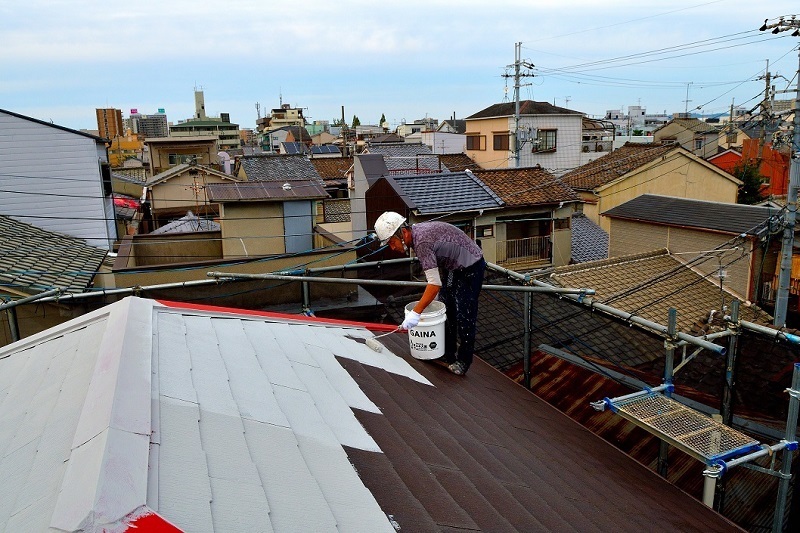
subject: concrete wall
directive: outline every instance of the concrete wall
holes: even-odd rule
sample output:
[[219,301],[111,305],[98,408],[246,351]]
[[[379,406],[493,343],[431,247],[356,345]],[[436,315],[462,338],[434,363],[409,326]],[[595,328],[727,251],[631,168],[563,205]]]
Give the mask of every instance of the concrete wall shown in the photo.
[[[610,224],[609,257],[648,252],[661,248],[667,248],[672,254],[680,254],[683,261],[691,261],[702,252],[710,251],[727,242],[734,236],[727,234],[617,219],[608,219]],[[726,271],[724,286],[747,300],[753,298],[752,260],[750,256],[731,262],[743,255],[752,253],[753,243],[749,240],[742,249],[732,250],[732,246],[721,246],[725,250],[718,253],[706,253],[709,259],[692,266],[697,271],[707,276],[710,282],[719,283],[718,271],[721,263]]]
[[126,236],[123,240],[118,253],[118,260],[114,268],[124,267],[129,268],[162,265],[219,259],[223,258],[220,232],[198,232],[192,233],[157,235],[138,235]]
[[226,259],[259,256],[285,253],[285,245],[282,202],[231,202],[221,204],[222,250],[223,255]]

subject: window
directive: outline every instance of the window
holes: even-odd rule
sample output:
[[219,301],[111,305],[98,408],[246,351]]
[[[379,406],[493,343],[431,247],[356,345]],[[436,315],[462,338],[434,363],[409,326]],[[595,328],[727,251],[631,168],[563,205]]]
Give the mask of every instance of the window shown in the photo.
[[699,150],[703,148],[703,138],[695,138],[694,143],[695,150]]
[[172,166],[185,163],[188,164],[194,161],[198,161],[201,159],[199,155],[195,154],[169,154],[168,156],[169,164]]
[[466,150],[486,150],[486,135],[467,134],[466,139]]
[[510,144],[510,137],[508,132],[499,133],[493,134],[493,149],[496,151],[508,151]]
[[493,236],[493,225],[483,225],[476,227],[476,238],[484,238]]
[[553,129],[538,129],[535,141],[533,145],[533,152],[556,152],[557,134],[557,130]]
[[565,230],[570,228],[570,224],[571,220],[570,218],[567,218],[563,219],[555,219],[554,222],[554,229],[557,230]]

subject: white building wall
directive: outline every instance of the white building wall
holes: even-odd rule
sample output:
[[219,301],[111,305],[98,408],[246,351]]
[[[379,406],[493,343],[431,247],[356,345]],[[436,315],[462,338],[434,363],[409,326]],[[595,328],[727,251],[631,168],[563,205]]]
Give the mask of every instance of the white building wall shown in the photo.
[[[520,117],[520,128],[528,130],[553,129],[557,130],[556,152],[532,152],[532,145],[530,141],[523,145],[520,154],[520,167],[540,165],[547,170],[558,175],[581,165],[582,143],[582,115],[547,115],[525,116]],[[514,118],[509,117],[509,131],[514,131]],[[513,153],[509,166],[513,166]],[[491,142],[490,138],[487,142]]]
[[108,161],[104,147],[92,138],[5,113],[0,110],[0,191],[0,212],[36,226],[86,240],[91,245],[110,250],[116,237],[112,199],[104,197],[100,163]]
[[466,135],[440,132],[422,132],[418,134],[422,143],[430,147],[432,152],[436,154],[457,154],[464,153],[466,148]]

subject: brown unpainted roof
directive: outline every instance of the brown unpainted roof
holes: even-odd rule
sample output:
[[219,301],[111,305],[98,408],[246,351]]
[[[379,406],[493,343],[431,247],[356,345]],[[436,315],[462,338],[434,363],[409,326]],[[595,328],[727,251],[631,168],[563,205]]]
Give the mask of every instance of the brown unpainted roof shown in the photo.
[[[555,106],[546,102],[541,102],[529,100],[520,101],[520,115],[561,115],[565,114],[574,115],[583,115],[583,113],[565,108]],[[513,116],[515,113],[515,102],[505,102],[492,105],[468,117],[467,120],[473,119]]]
[[503,169],[481,170],[473,171],[476,176],[487,185],[505,202],[507,207],[524,206],[579,201],[578,197],[572,189],[561,182],[551,173],[538,166],[534,167]]
[[[618,257],[556,268],[550,279],[565,287],[590,287],[596,290],[594,300],[663,325],[670,307],[680,310],[677,317],[679,331],[689,332],[700,317],[707,316],[711,310],[718,310],[723,308],[719,286],[708,278],[704,278],[664,249],[651,252]],[[750,321],[762,321],[769,318],[764,311],[752,306],[743,306],[741,308],[741,318]],[[725,290],[725,303],[729,305],[734,296]]]
[[655,144],[627,143],[618,149],[579,167],[565,174],[561,178],[563,182],[574,189],[583,190],[591,190],[611,182],[638,168],[663,156],[669,152],[680,148],[672,144]]
[[406,334],[394,334],[380,339],[384,346],[405,359],[434,386],[429,386],[347,358],[339,361],[381,411],[380,415],[357,410],[355,415],[380,447],[384,454],[346,449],[356,470],[381,507],[406,531],[611,531],[616,532],[650,530],[655,523],[665,530],[734,531],[736,526],[567,417],[484,362],[476,359],[466,377],[456,377],[439,365],[410,358]]
[[467,169],[473,170],[473,171],[481,169],[480,165],[473,161],[470,157],[463,153],[457,154],[440,154],[439,159],[444,166],[451,171],[456,172],[463,171]]
[[311,180],[289,180],[285,182],[257,182],[209,184],[205,187],[210,201],[215,202],[272,200],[325,198],[329,196],[321,185]]
[[330,158],[312,157],[311,162],[316,169],[318,173],[323,180],[344,179],[347,171],[353,166],[354,161],[353,157],[336,157]]

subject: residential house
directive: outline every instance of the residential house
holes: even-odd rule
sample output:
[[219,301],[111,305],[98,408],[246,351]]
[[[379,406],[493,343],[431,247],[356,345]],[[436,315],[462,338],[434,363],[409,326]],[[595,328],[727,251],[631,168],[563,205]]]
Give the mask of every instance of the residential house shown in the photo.
[[708,158],[707,161],[734,176],[736,167],[740,165],[742,160],[742,153],[741,148],[728,148],[713,155]]
[[418,141],[429,147],[434,154],[459,154],[464,152],[466,145],[466,135],[462,134],[444,132],[440,131],[434,131],[422,132],[410,135],[405,138],[406,142],[413,141]]
[[259,134],[263,134],[271,130],[276,130],[288,126],[296,126],[303,127],[307,124],[303,114],[303,108],[294,108],[289,104],[285,104],[281,103],[280,107],[272,109],[267,117],[259,117],[256,122],[257,126],[257,130]]
[[415,120],[411,123],[407,123],[404,119],[401,124],[396,128],[396,132],[400,137],[405,138],[412,134],[437,130],[439,122],[438,119],[434,119],[426,116],[424,119]]
[[364,340],[390,327],[326,321],[313,318],[184,305],[130,297],[0,351],[0,372],[8,386],[0,412],[5,420],[0,436],[13,449],[0,460],[2,470],[15,473],[16,483],[5,483],[1,524],[7,531],[96,530],[378,531],[503,530],[511,531],[570,530],[640,531],[655,524],[670,531],[693,527],[710,533],[728,531],[736,526],[478,360],[466,379],[457,379],[438,366],[412,359],[403,333],[382,338],[385,348],[380,354],[364,346]]
[[54,231],[81,239],[90,245],[110,250],[118,238],[113,205],[111,173],[106,139],[12,112],[0,109],[0,169],[0,187],[5,191],[0,197],[0,213],[50,231]]
[[207,187],[214,183],[235,182],[241,179],[206,166],[191,164],[180,164],[152,177],[145,183],[146,193],[146,199],[149,203],[151,226],[149,230],[157,229],[170,221],[185,216],[191,209],[196,215],[207,218],[219,216],[219,206],[214,204],[208,197]]
[[514,149],[516,138],[520,144],[519,167],[532,167],[538,165],[557,174],[581,165],[582,155],[583,113],[541,102],[525,100],[520,102],[519,133],[515,132],[515,102],[506,102],[492,105],[466,118],[466,154],[484,169],[515,167]]
[[150,155],[150,176],[155,176],[177,165],[184,164],[193,164],[219,168],[219,151],[217,139],[209,136],[200,136],[196,137],[182,137],[148,138],[144,141]]
[[207,185],[206,189],[210,201],[220,206],[220,220],[223,257],[231,259],[283,254],[298,254],[316,249],[313,236],[316,223],[316,203],[328,197],[320,180],[298,179],[289,179],[278,181],[261,181],[238,183],[220,183]]
[[441,122],[436,132],[447,133],[459,134],[463,134],[467,131],[466,129],[467,125],[466,120],[462,119],[456,119],[454,114],[452,119],[448,119]]
[[[88,245],[84,240],[68,236],[62,233],[46,230],[8,216],[0,215],[0,298],[4,302],[34,296],[56,288],[64,294],[81,293],[95,287],[113,286],[113,281],[103,274],[106,249]],[[23,338],[65,321],[86,311],[86,307],[60,305],[56,303],[38,304],[22,306],[0,313],[0,343],[6,345],[16,338]]]
[[[666,248],[673,254],[683,257],[696,270],[736,295],[743,301],[759,301],[762,274],[769,274],[767,280],[771,282],[778,258],[779,240],[774,234],[781,231],[781,211],[771,208],[648,194],[644,194],[604,212],[604,218],[610,222],[609,258],[647,252],[660,248]],[[771,242],[771,246],[765,252],[763,244]]]
[[439,158],[427,145],[421,143],[410,143],[400,142],[398,143],[377,143],[368,145],[362,154],[378,154],[383,156],[388,170],[391,174],[421,173],[423,174],[446,171]]
[[569,172],[562,176],[562,181],[577,191],[584,203],[583,210],[588,218],[608,232],[610,223],[600,215],[614,207],[643,194],[655,194],[733,203],[737,201],[738,187],[743,183],[726,172],[696,156],[680,146],[674,145],[626,143],[623,147]]
[[482,170],[473,171],[476,177],[498,195],[505,204],[501,212],[495,211],[484,213],[485,218],[494,217],[494,221],[476,226],[475,238],[481,240],[484,253],[488,260],[506,268],[517,271],[529,270],[535,267],[564,265],[570,262],[571,234],[571,215],[579,199],[576,193],[559,181],[554,175],[539,167],[529,168]]
[[653,143],[670,143],[677,144],[704,160],[717,153],[719,140],[719,130],[717,126],[694,118],[674,118],[662,126],[653,131]]
[[777,126],[766,126],[746,128],[747,136],[742,142],[742,159],[756,165],[759,173],[765,181],[762,193],[766,198],[785,197],[788,189],[791,160],[789,146],[776,149],[772,141],[773,135],[778,131]]

